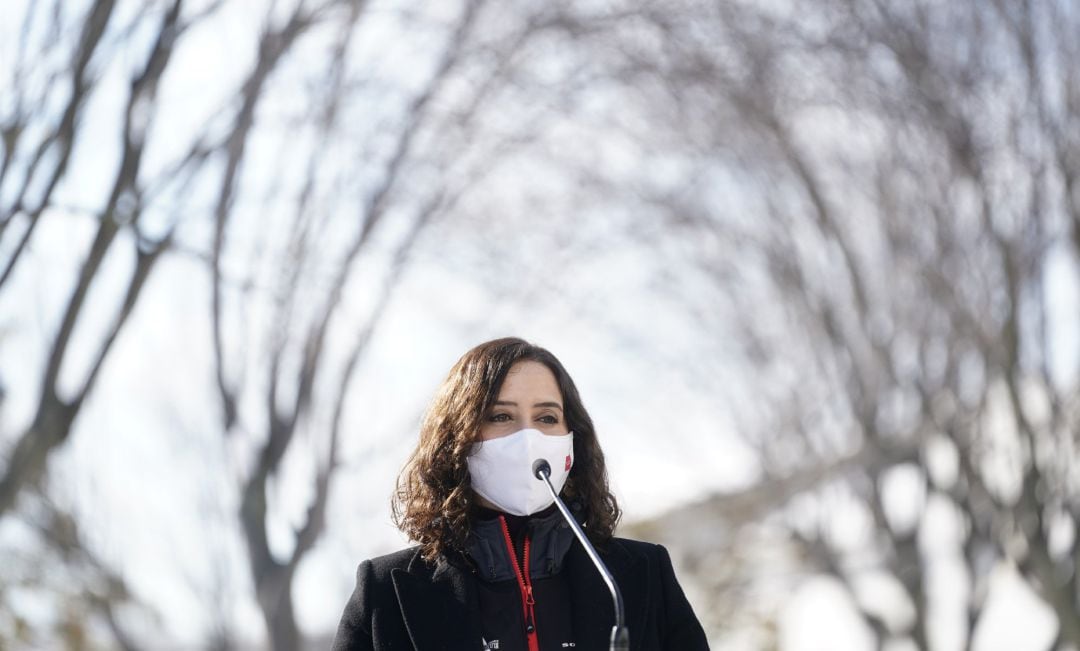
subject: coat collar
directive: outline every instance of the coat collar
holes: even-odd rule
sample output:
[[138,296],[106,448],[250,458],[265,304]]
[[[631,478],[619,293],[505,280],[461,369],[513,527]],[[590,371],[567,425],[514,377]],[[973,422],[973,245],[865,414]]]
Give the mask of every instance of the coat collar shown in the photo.
[[[575,540],[574,535],[553,504],[546,513],[537,514],[526,519],[517,518],[520,525],[527,533],[531,541],[529,565],[531,579],[543,578],[561,571],[567,551]],[[515,518],[492,512],[494,517],[478,518],[473,521],[466,543],[467,552],[476,566],[478,578],[488,582],[494,582],[513,579],[517,576],[513,561],[507,548],[500,518]],[[520,541],[513,528],[508,528],[508,532],[514,536],[515,544]]]
[[[477,614],[476,576],[461,564],[440,559],[435,565],[425,562],[417,552],[406,569],[394,569],[391,574],[402,615],[415,649],[421,651],[481,649],[481,635]],[[571,589],[574,633],[578,649],[598,649],[607,647],[614,620],[614,611],[610,592],[580,543],[575,540],[567,553],[564,567]],[[627,623],[631,628],[632,648],[636,648],[634,633],[635,624],[643,623],[648,607],[648,575],[641,566],[644,557],[623,545],[616,538],[598,551],[619,586],[624,599]]]

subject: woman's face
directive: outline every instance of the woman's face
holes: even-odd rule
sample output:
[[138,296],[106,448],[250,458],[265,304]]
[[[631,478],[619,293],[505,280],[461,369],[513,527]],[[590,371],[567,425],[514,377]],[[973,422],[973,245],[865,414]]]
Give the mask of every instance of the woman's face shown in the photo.
[[480,432],[480,440],[490,440],[511,434],[524,429],[532,428],[549,435],[566,435],[569,431],[564,417],[562,397],[555,376],[545,364],[529,360],[516,362],[507,372],[496,401],[484,417]]

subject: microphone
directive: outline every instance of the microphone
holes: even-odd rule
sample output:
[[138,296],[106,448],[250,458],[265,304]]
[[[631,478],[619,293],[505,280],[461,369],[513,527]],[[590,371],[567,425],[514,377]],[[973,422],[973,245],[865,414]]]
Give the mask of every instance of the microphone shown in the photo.
[[612,629],[609,647],[610,651],[629,651],[629,631],[625,624],[625,616],[622,596],[614,579],[579,525],[572,516],[567,507],[559,497],[550,480],[551,469],[547,459],[539,458],[533,462],[532,468],[533,474],[537,479],[545,482],[560,512],[573,531],[602,577],[612,595],[615,613],[615,624]]

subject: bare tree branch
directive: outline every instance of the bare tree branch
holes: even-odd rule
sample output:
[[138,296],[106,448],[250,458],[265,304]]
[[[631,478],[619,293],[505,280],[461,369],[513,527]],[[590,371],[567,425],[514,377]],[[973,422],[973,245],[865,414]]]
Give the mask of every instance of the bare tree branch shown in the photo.
[[[103,342],[96,360],[83,380],[83,389],[74,399],[64,400],[59,395],[57,385],[62,366],[91,285],[97,277],[108,252],[121,228],[137,223],[139,214],[137,180],[144,144],[145,129],[149,121],[158,82],[168,63],[182,2],[176,0],[163,19],[154,45],[143,70],[132,82],[125,119],[123,157],[108,201],[99,221],[98,229],[67,305],[47,360],[41,386],[41,396],[33,423],[19,440],[0,480],[0,516],[13,506],[17,495],[24,485],[35,483],[42,473],[48,454],[65,440],[88,392],[99,372],[113,342],[125,323],[162,248],[157,246],[149,255],[138,250],[138,261],[113,326]],[[91,16],[102,23],[89,32],[84,31],[80,52],[91,50],[100,37],[112,5],[98,3]],[[69,107],[71,124],[68,128],[74,129],[74,109]],[[85,66],[84,57],[80,55],[79,79]],[[45,206],[43,202],[35,214],[35,221]]]

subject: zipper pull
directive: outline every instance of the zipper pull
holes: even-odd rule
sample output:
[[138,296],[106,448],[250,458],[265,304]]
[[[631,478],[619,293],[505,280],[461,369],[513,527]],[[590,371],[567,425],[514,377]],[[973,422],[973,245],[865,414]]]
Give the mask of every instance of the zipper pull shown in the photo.
[[533,633],[535,629],[534,622],[533,607],[535,603],[531,584],[526,587],[526,632],[529,634]]

